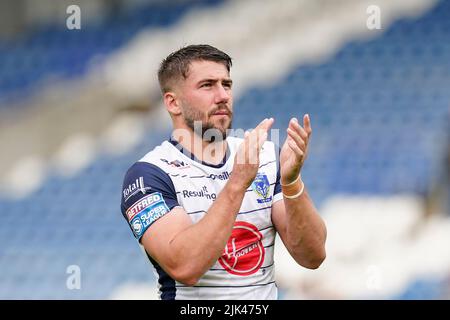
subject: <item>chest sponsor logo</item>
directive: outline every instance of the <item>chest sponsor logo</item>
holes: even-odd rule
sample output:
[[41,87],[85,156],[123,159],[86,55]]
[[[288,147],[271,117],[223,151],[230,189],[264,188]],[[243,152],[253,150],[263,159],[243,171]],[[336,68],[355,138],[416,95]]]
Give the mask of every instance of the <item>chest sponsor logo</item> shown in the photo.
[[137,214],[146,209],[150,207],[159,203],[165,203],[162,197],[161,193],[153,193],[142,198],[133,204],[126,212],[127,217],[130,222]]
[[258,203],[264,203],[269,202],[272,200],[272,196],[269,196],[270,190],[270,184],[266,174],[262,173],[258,173],[255,178],[251,186],[252,190],[260,197],[257,200]]
[[140,177],[128,185],[128,187],[123,190],[123,197],[125,202],[129,200],[131,197],[141,191],[144,195],[148,190],[152,189],[149,187],[145,187],[144,185],[144,181],[143,177]]
[[242,221],[236,221],[233,230],[222,255],[219,259],[219,262],[226,271],[234,275],[247,276],[257,272],[260,268],[264,260],[265,254],[265,250],[262,244],[262,235],[254,225],[250,223]]
[[202,189],[198,191],[199,190],[194,191],[190,190],[182,190],[181,193],[182,194],[184,198],[201,197],[211,200],[215,200],[217,196],[216,193],[210,193],[207,187],[205,186],[204,185]]
[[226,171],[219,174],[211,174],[207,175],[207,178],[209,178],[213,180],[228,180],[230,176],[230,173]]

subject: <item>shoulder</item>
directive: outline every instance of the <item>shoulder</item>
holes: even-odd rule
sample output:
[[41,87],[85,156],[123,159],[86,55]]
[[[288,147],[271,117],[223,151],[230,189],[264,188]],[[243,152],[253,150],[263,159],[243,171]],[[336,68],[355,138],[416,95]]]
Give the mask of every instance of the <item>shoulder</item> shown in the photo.
[[172,185],[171,179],[167,173],[157,166],[151,163],[145,162],[136,162],[129,168],[124,177],[123,182],[122,195],[122,199],[126,204],[131,198],[131,201],[134,195],[140,192],[144,194],[156,187],[168,186],[171,187]]
[[171,179],[167,164],[164,161],[170,149],[163,143],[156,147],[139,160],[130,166],[124,175],[122,189],[122,203],[124,206],[128,206],[136,201],[141,197],[150,193],[156,192],[160,192],[164,195],[171,198],[175,198],[175,191],[173,183]]
[[124,178],[124,182],[126,182],[125,180],[136,177],[141,176],[163,176],[167,175],[165,171],[163,170],[158,166],[152,163],[139,160],[130,166],[128,170],[127,170]]

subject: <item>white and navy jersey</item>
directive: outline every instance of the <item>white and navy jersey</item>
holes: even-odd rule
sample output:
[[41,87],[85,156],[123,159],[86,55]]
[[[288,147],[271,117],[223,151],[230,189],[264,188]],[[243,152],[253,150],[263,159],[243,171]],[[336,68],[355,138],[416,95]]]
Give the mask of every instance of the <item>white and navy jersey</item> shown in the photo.
[[[158,279],[160,299],[277,299],[277,291],[274,272],[274,247],[276,231],[272,223],[271,214],[272,204],[282,198],[278,166],[278,151],[272,142],[266,141],[260,153],[260,165],[255,179],[246,192],[237,216],[232,233],[222,255],[194,286],[187,286],[173,279],[146,253]],[[172,139],[165,141],[143,157],[128,170],[124,179],[121,210],[138,242],[151,224],[177,206],[183,207],[194,224],[202,219],[220,193],[230,176],[233,166],[237,149],[243,140],[239,138],[227,137],[228,152],[220,165],[210,165],[200,161]]]

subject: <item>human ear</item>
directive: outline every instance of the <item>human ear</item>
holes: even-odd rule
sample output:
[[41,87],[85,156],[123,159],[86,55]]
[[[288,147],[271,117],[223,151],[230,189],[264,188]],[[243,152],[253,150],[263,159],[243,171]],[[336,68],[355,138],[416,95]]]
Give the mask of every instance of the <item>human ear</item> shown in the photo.
[[165,92],[163,96],[164,103],[168,111],[171,115],[177,115],[181,114],[181,110],[179,101],[177,98],[176,94],[173,92]]

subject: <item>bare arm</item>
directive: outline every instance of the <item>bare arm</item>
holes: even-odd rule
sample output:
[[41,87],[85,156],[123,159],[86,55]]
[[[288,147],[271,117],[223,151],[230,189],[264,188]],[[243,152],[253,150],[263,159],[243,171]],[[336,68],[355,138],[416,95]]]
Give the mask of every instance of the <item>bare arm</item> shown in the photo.
[[[314,269],[319,267],[325,258],[326,227],[315,207],[305,188],[301,195],[290,199],[283,195],[283,200],[278,201],[273,205],[272,214],[272,220],[283,242],[290,253],[297,263],[307,268]],[[296,119],[291,120],[289,126],[287,139],[281,150],[280,157],[281,183],[283,185],[294,183],[299,175],[302,167],[307,155],[307,148],[310,136],[312,131],[309,116],[304,116],[304,129],[300,126]],[[303,183],[300,178],[296,183],[300,190]]]
[[154,223],[144,235],[141,241],[147,251],[172,278],[188,285],[194,285],[198,280],[220,256],[232,231],[233,225],[245,192],[242,187],[232,182],[230,176],[230,181],[218,196],[203,218],[194,225],[184,209],[180,207],[176,207],[168,214]]
[[293,199],[285,199],[275,202],[272,209],[272,220],[284,244],[291,255],[297,263],[307,268],[313,269],[318,268],[325,258],[325,250],[326,228],[324,223],[315,208],[307,192],[305,191],[300,197]]
[[[229,180],[203,218],[194,225],[185,210],[179,207],[174,208],[171,212],[155,222],[144,234],[141,241],[146,250],[172,278],[188,285],[194,285],[205,272],[215,263],[222,253],[231,234],[236,217],[247,189],[253,181],[259,167],[259,151],[267,137],[267,133],[274,120],[265,120],[245,138],[236,155],[235,163]],[[252,144],[252,140],[258,142]]]

